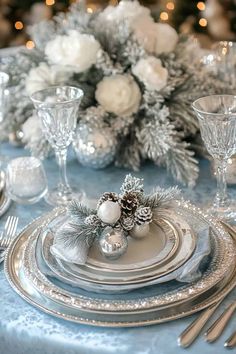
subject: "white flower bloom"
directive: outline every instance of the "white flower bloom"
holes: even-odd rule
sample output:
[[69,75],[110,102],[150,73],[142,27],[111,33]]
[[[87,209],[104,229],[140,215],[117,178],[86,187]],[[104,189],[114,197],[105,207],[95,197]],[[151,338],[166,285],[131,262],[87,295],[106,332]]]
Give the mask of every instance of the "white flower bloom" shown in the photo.
[[135,19],[131,25],[131,28],[133,32],[135,37],[137,40],[145,50],[149,53],[155,53],[156,41],[157,34],[156,32],[156,28],[154,20],[150,17],[142,17]]
[[40,63],[38,67],[34,68],[31,69],[25,83],[27,93],[30,95],[35,92],[49,87],[55,85],[59,85],[64,83],[67,81],[71,74],[68,72],[61,70],[61,68],[57,67],[50,67],[45,63]]
[[100,45],[98,41],[91,35],[85,34],[81,34],[75,30],[71,30],[68,35],[59,35],[54,39],[48,42],[45,49],[45,53],[51,63],[59,65],[70,66],[77,72],[82,72],[88,70],[92,65],[96,63],[98,51],[100,50]]
[[152,56],[147,57],[149,58],[144,59],[140,59],[137,64],[133,67],[132,71],[133,71],[134,75],[138,77],[140,81],[142,81],[149,90],[154,90],[158,91],[165,87],[167,83],[168,75],[168,70],[162,66],[161,60],[156,58]]
[[174,28],[167,24],[163,23],[155,23],[152,18],[145,17],[143,18],[137,18],[131,25],[131,27],[137,40],[144,48],[149,53],[156,54],[158,55],[164,53],[168,53],[174,50],[178,41],[178,35]]
[[147,7],[141,6],[139,2],[137,1],[120,1],[118,5],[116,6],[107,6],[103,12],[99,15],[101,20],[109,21],[114,22],[128,21],[128,23],[130,23],[137,18],[142,17],[150,17],[150,11]]
[[26,121],[22,126],[23,136],[24,142],[28,143],[29,142],[39,141],[43,135],[42,131],[41,122],[40,118],[35,114],[36,115],[33,115],[29,118]]
[[173,51],[174,51],[178,41],[178,35],[175,29],[168,24],[166,23],[157,23],[155,24],[156,28],[156,40],[155,53],[158,55],[162,53],[169,53]]
[[114,76],[106,77],[97,85],[96,98],[99,104],[108,112],[114,113],[119,116],[127,116],[137,112],[138,110],[141,98],[141,93],[139,87],[131,75],[114,75]]
[[126,21],[130,27],[138,41],[144,48],[149,53],[155,54],[168,53],[174,50],[178,40],[178,35],[176,31],[170,25],[163,23],[155,23],[150,13],[149,9],[145,7],[140,5],[139,1],[122,1],[116,6],[108,6],[99,16],[100,22],[108,21],[112,23],[121,23],[124,21]]

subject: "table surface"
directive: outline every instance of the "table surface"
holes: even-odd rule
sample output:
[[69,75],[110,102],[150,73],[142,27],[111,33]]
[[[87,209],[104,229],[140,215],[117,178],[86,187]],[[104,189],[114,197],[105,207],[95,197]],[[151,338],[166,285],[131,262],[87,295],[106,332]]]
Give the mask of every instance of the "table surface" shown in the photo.
[[[0,297],[1,301],[0,312],[0,354],[73,354],[88,353],[105,354],[109,353],[130,354],[138,353],[147,354],[174,354],[183,353],[184,349],[177,347],[177,337],[197,315],[164,324],[140,328],[113,329],[98,328],[66,322],[46,314],[28,304],[12,290],[5,277],[2,264],[0,266]],[[97,171],[82,167],[77,162],[75,156],[71,154],[68,163],[68,176],[72,184],[86,192],[89,198],[95,198],[103,192],[112,190],[118,191],[122,180],[128,171],[111,166],[106,169]],[[210,177],[209,165],[207,161],[202,160],[200,164],[201,174],[195,189],[182,188],[185,197],[199,204],[205,205],[213,196],[216,182]],[[25,206],[13,204],[5,216],[0,219],[0,229],[2,229],[8,215],[19,215],[19,229],[23,227],[37,217],[51,209],[43,200],[32,206]],[[146,164],[135,176],[144,177],[147,192],[157,185],[168,187],[177,183],[170,177],[166,175],[166,171],[151,164]],[[223,346],[224,341],[236,329],[236,315],[231,321],[221,338],[215,344],[206,344],[201,336],[187,351],[191,354],[196,353],[213,354],[222,354],[225,350]],[[8,159],[24,155],[30,155],[28,151],[5,144],[1,145],[1,155]],[[44,162],[50,186],[55,185],[57,181],[57,167],[53,158]],[[236,290],[225,300],[217,314],[231,302],[236,296]],[[236,197],[236,188],[232,187],[230,191],[232,196]]]

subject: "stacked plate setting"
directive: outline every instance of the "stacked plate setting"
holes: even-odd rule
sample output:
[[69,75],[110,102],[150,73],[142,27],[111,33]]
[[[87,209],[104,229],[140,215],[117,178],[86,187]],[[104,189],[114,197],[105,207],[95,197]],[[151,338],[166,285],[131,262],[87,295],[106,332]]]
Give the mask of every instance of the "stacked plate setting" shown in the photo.
[[[5,264],[5,270],[9,281],[15,290],[30,303],[55,316],[76,322],[104,326],[137,326],[153,324],[171,320],[191,314],[205,308],[225,295],[234,285],[236,281],[235,271],[236,263],[236,246],[230,235],[223,230],[219,223],[204,214],[198,209],[187,202],[179,202],[178,208],[169,212],[168,217],[162,217],[152,227],[150,234],[144,239],[138,241],[130,238],[128,252],[117,261],[106,260],[99,252],[95,243],[90,250],[86,265],[76,265],[57,258],[51,251],[55,231],[65,217],[65,210],[57,209],[27,226],[9,248]],[[206,229],[210,240],[210,247],[207,253],[207,238],[205,242]]]

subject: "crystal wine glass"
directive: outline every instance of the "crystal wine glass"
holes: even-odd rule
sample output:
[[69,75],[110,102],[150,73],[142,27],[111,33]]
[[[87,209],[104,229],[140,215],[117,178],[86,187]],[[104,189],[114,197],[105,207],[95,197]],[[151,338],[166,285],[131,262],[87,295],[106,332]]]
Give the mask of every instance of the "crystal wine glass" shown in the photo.
[[236,96],[230,95],[213,95],[211,96],[203,97],[196,100],[192,105],[198,119],[202,138],[208,151],[215,161],[217,168],[217,192],[214,200],[213,205],[210,209],[211,213],[220,218],[227,219],[231,219],[236,215],[234,206],[229,200],[227,194],[226,173],[227,163],[229,158],[236,153]]
[[60,171],[60,180],[57,188],[50,192],[46,196],[46,201],[52,205],[65,205],[69,201],[76,197],[67,181],[66,166],[67,149],[73,139],[76,126],[78,112],[80,103],[83,96],[83,91],[79,88],[67,86],[59,86],[45,89],[34,93],[31,97],[38,114],[42,122],[42,128],[45,135],[55,152]]
[[6,107],[6,88],[9,81],[9,75],[4,72],[0,72],[0,124],[4,119]]

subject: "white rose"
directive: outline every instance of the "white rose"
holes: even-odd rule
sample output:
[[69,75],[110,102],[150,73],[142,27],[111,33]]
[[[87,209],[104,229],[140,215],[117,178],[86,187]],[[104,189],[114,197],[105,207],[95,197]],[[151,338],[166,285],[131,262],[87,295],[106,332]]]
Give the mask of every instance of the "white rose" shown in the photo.
[[154,20],[150,17],[141,17],[136,19],[135,19],[131,25],[131,28],[134,34],[134,35],[137,40],[145,50],[149,53],[153,53],[155,52],[156,42],[156,38],[157,36],[155,24]]
[[65,71],[61,70],[61,68],[57,67],[50,67],[45,63],[40,63],[38,67],[34,68],[31,69],[25,83],[27,93],[30,95],[35,92],[46,88],[55,85],[59,85],[64,83],[67,81],[71,74]]
[[100,20],[104,20],[114,22],[128,21],[128,23],[130,23],[137,18],[142,17],[150,17],[150,11],[147,7],[141,6],[139,2],[137,1],[120,1],[118,5],[116,6],[107,6],[103,12],[99,15],[100,19]]
[[32,142],[40,140],[43,135],[42,131],[41,122],[37,115],[35,115],[37,114],[33,115],[29,118],[27,120],[22,126],[23,136],[24,142],[29,143],[27,142]]
[[167,83],[168,76],[168,72],[167,69],[162,66],[161,60],[151,56],[147,58],[139,60],[137,64],[134,66],[132,70],[135,76],[137,76],[145,85],[149,90],[154,90],[158,91],[165,87]]
[[178,41],[178,35],[175,29],[168,24],[164,23],[155,23],[156,31],[156,40],[155,53],[158,55],[162,53],[169,53],[173,51],[174,51]]
[[114,76],[106,77],[98,84],[95,96],[99,104],[108,112],[114,113],[119,116],[120,115],[126,116],[137,112],[138,110],[141,98],[141,93],[139,87],[131,75],[115,75]]
[[45,53],[51,63],[59,65],[70,66],[78,72],[82,72],[88,70],[92,65],[96,63],[97,55],[100,49],[100,45],[98,41],[91,35],[85,34],[81,34],[75,30],[71,30],[68,35],[64,35],[58,36],[54,39],[48,42],[45,49]]
[[155,23],[152,18],[143,17],[145,18],[137,18],[131,25],[134,35],[138,41],[144,48],[148,53],[152,53],[158,55],[164,53],[168,53],[174,50],[178,41],[178,35],[174,28],[167,24],[161,23]]

